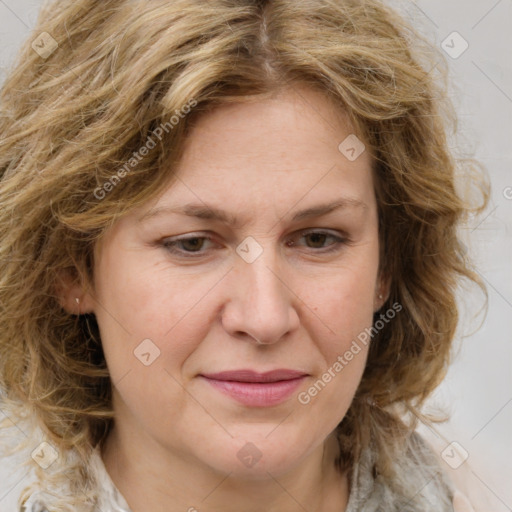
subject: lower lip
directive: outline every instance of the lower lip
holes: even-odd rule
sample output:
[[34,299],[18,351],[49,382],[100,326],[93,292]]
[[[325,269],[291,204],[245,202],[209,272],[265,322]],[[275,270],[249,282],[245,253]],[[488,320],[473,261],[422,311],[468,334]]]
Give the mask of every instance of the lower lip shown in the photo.
[[292,395],[305,378],[305,376],[298,378],[282,381],[263,383],[255,383],[231,381],[216,380],[204,377],[203,378],[218,390],[228,395],[237,401],[247,406],[260,407],[267,407],[279,404],[283,402]]

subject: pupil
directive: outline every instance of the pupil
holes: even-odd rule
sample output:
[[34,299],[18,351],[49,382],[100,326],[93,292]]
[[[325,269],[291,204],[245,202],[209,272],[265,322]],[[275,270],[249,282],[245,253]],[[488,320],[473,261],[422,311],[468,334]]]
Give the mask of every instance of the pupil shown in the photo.
[[192,239],[185,240],[184,243],[186,244],[190,244],[188,247],[188,248],[193,249],[198,249],[201,247],[201,243],[197,243],[202,239],[198,238],[190,238]]
[[324,241],[325,241],[325,238],[327,235],[319,233],[314,233],[309,235],[307,235],[311,237],[313,244],[320,243],[321,246]]

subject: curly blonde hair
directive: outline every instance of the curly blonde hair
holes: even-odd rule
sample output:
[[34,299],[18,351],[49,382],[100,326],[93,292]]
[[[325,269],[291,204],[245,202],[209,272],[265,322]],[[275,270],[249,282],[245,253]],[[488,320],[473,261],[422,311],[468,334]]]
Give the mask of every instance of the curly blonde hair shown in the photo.
[[[337,429],[342,450],[341,464],[350,467],[365,446],[374,441],[378,456],[377,471],[392,479],[392,455],[411,426],[405,423],[400,410],[414,411],[414,417],[446,372],[458,318],[456,293],[459,281],[464,278],[486,290],[468,259],[457,230],[463,221],[486,206],[489,194],[478,162],[453,156],[446,139],[456,128],[454,111],[446,93],[447,66],[442,55],[412,29],[400,15],[376,0],[117,0],[57,0],[42,8],[33,36],[26,42],[1,91],[0,146],[0,383],[3,395],[4,426],[32,421],[59,453],[75,452],[74,460],[63,456],[45,473],[28,457],[42,479],[72,483],[75,494],[60,497],[54,511],[92,510],[94,494],[88,483],[87,462],[93,448],[105,439],[112,423],[111,384],[94,315],[72,316],[61,307],[56,291],[60,276],[67,273],[83,283],[93,283],[95,246],[104,232],[124,214],[154,197],[167,185],[194,120],[219,104],[267,98],[284,88],[302,84],[322,92],[349,116],[359,138],[373,151],[379,214],[380,270],[392,280],[387,304],[400,303],[403,310],[372,340],[365,372],[350,409]],[[481,181],[481,204],[467,202],[456,189],[456,169],[467,169]],[[156,145],[125,174],[120,171],[150,136]],[[195,107],[170,128],[168,121],[193,100]],[[161,137],[152,137],[163,126]],[[25,442],[37,446],[31,436]]]

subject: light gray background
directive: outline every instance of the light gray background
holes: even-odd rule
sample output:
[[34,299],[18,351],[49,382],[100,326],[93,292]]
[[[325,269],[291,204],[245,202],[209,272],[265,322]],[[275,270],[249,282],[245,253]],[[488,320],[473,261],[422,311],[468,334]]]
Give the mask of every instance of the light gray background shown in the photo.
[[[417,0],[393,0],[392,4],[402,10],[433,43],[438,46],[455,30],[469,43],[468,49],[458,58],[447,57],[451,70],[453,99],[458,109],[465,151],[470,151],[487,166],[493,187],[491,204],[484,216],[465,229],[464,238],[471,254],[475,257],[489,290],[489,312],[480,330],[460,342],[461,348],[445,380],[430,403],[441,406],[453,415],[450,423],[439,428],[449,442],[457,441],[470,456],[458,471],[466,470],[469,487],[480,487],[489,501],[489,511],[512,511],[512,439],[512,333],[512,92],[512,0]],[[1,83],[22,41],[30,36],[42,0],[0,0],[0,79]],[[14,503],[23,483],[24,474],[12,472],[13,462],[1,461],[0,466],[0,511],[15,511]],[[461,323],[461,333],[471,333],[480,323],[464,313]],[[462,298],[475,309],[481,303],[481,296],[468,294]],[[442,450],[448,442],[431,433],[433,443]]]

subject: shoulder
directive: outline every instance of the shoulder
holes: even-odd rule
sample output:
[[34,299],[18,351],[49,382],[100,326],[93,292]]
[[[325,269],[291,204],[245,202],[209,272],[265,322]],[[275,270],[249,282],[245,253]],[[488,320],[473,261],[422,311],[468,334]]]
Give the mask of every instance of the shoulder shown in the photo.
[[429,443],[418,433],[414,433],[413,442],[417,448],[417,453],[420,458],[426,462],[434,473],[433,478],[439,485],[439,480],[441,479],[445,488],[448,489],[452,507],[449,511],[458,512],[475,512],[473,507],[467,497],[459,490],[450,477],[448,473],[441,463],[441,459],[439,455]]
[[[74,487],[73,483],[68,477],[66,486],[57,486],[47,478],[36,478],[24,490],[17,503],[11,512],[52,512],[56,510],[66,510],[94,512],[131,512],[125,500],[113,483],[103,463],[98,446],[91,453],[85,465],[80,467],[86,471],[88,492],[79,499],[73,491]],[[42,476],[48,477],[46,473]]]
[[[407,512],[454,512],[454,500],[455,490],[450,480],[441,467],[435,453],[419,434],[413,432],[394,454],[393,465],[394,474],[392,478],[385,478],[376,471],[376,452],[371,448],[366,449],[362,454],[352,473],[352,486],[347,512],[392,512],[396,511]],[[459,512],[467,512],[463,508]]]

